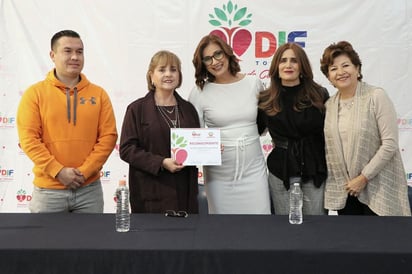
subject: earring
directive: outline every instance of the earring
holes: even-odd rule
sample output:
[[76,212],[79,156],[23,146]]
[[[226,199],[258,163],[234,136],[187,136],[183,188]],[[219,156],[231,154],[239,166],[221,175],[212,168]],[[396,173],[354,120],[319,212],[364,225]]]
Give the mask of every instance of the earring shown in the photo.
[[298,76],[301,78],[303,78],[303,75],[301,74]]

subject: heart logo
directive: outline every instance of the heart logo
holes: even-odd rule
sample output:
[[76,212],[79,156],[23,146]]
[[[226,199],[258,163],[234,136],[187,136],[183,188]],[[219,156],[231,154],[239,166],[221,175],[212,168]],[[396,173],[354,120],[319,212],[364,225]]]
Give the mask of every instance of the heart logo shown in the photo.
[[214,30],[210,33],[219,37],[231,46],[235,54],[239,57],[243,55],[249,47],[251,43],[252,39],[252,35],[251,34],[248,30],[239,28],[240,27],[235,27],[230,29],[225,27],[221,28],[226,32],[222,32],[224,31],[218,29]]
[[273,147],[272,144],[266,144],[262,145],[262,146],[265,152],[267,152],[271,151]]
[[252,37],[251,33],[245,29],[240,29],[234,33],[232,40],[232,45],[233,49],[237,56],[242,56],[249,47],[251,43]]
[[184,162],[187,158],[188,154],[186,150],[184,149],[178,149],[175,154],[175,159],[177,163],[181,164],[185,163]]
[[16,197],[19,202],[23,202],[26,198],[26,195],[22,194],[18,194]]
[[119,151],[120,147],[120,145],[119,144],[115,144],[115,150],[118,151]]

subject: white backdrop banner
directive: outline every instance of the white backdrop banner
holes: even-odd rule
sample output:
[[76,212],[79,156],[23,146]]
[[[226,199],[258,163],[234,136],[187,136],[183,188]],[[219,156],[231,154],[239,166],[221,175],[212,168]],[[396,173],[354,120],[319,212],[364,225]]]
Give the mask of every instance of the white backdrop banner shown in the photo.
[[[278,46],[289,41],[298,42],[304,47],[310,59],[316,80],[328,88],[330,95],[336,92],[320,72],[319,61],[324,48],[334,41],[349,40],[362,58],[364,80],[371,84],[383,87],[395,103],[400,131],[400,144],[408,181],[412,186],[412,154],[409,150],[412,145],[412,113],[411,109],[412,65],[412,2],[408,0],[347,0],[316,0],[312,1],[292,0],[285,1],[275,0],[226,0],[222,1],[214,0],[149,0],[134,1],[130,0],[74,0],[70,1],[56,0],[0,0],[0,212],[27,212],[33,186],[32,163],[19,147],[16,126],[16,110],[22,94],[28,86],[44,78],[53,65],[49,57],[51,35],[65,28],[75,30],[81,35],[85,48],[85,66],[83,71],[91,81],[105,88],[111,97],[115,112],[119,134],[126,106],[131,102],[147,93],[145,75],[150,58],[157,50],[166,49],[175,52],[182,61],[183,83],[178,92],[186,99],[194,83],[194,70],[191,62],[194,50],[201,37],[212,32],[223,35],[240,58],[242,71],[260,78],[267,84],[270,61]],[[114,189],[119,179],[127,178],[128,166],[119,158],[118,144],[101,172],[105,198],[105,212],[114,212]],[[267,154],[271,148],[270,140],[262,137],[262,149]],[[198,176],[202,184],[202,172]]]

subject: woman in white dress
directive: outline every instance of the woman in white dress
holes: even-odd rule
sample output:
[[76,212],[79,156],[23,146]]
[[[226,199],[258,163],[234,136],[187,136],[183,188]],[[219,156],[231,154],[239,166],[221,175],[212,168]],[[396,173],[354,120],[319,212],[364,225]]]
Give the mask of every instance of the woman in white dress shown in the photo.
[[192,91],[188,100],[197,108],[201,125],[212,128],[220,128],[222,145],[222,166],[204,166],[204,177],[209,213],[214,214],[270,214],[270,202],[266,166],[261,146],[256,122],[257,114],[258,94],[264,88],[259,79],[240,73],[240,67],[237,58],[228,44],[215,35],[207,35],[201,39],[194,54],[193,61],[195,69],[196,86]]

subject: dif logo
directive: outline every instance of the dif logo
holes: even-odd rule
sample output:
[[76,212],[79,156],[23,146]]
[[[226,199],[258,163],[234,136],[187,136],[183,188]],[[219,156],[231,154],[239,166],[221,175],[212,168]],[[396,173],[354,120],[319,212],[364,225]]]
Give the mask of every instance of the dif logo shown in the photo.
[[13,127],[15,123],[15,117],[7,117],[0,112],[0,127],[6,128],[9,127]]
[[111,172],[112,171],[102,171],[104,170],[100,171],[100,177],[103,178],[110,178]]
[[0,168],[0,178],[12,178],[14,174],[14,169],[2,169],[1,165]]
[[398,118],[397,120],[398,126],[400,130],[408,130],[412,129],[412,118]]
[[19,203],[22,203],[26,201],[26,202],[30,202],[32,198],[32,196],[31,195],[27,195],[25,190],[23,189],[21,189],[17,191],[16,198]]
[[101,182],[110,182],[111,172],[110,170],[101,170],[100,173],[100,178]]
[[[243,55],[249,47],[252,41],[252,34],[247,29],[243,28],[251,23],[252,14],[247,12],[247,7],[240,8],[230,0],[227,4],[224,4],[222,8],[214,8],[214,14],[209,14],[210,19],[209,23],[214,26],[220,28],[212,31],[211,34],[217,35],[225,41],[232,47],[235,54],[239,57]],[[305,48],[305,42],[299,40],[307,37],[307,31],[293,31],[287,34],[285,31],[279,31],[277,39],[273,33],[266,31],[257,31],[255,34],[255,58],[269,58],[274,55],[277,47],[287,42],[295,42]]]

